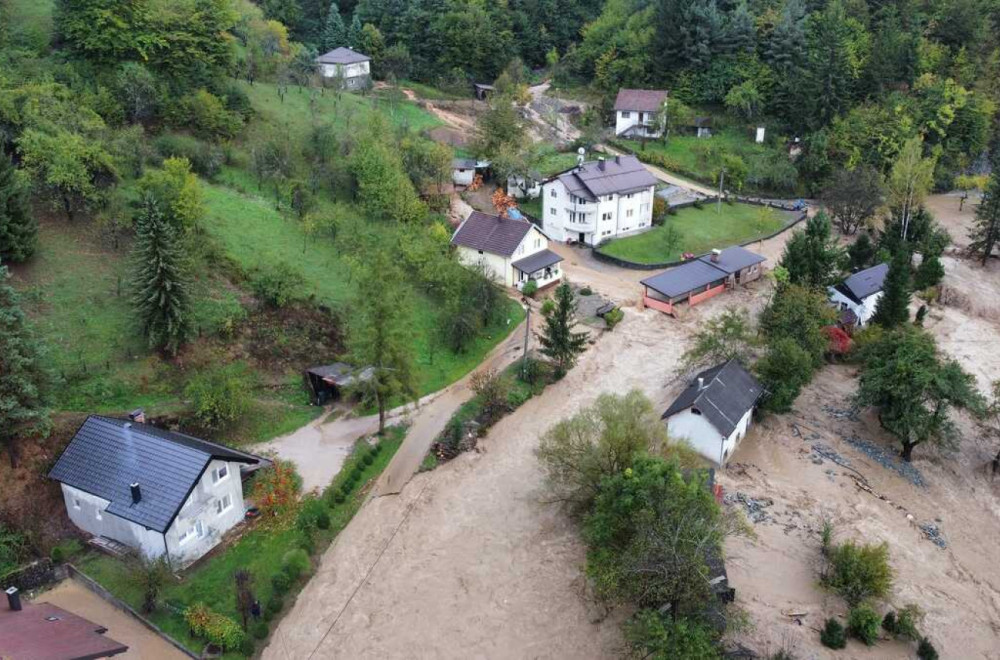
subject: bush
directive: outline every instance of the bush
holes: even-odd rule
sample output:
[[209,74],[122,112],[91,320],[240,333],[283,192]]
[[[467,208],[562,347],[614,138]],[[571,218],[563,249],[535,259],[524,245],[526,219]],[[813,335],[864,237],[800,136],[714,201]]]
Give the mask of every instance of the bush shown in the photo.
[[528,357],[522,363],[521,367],[517,369],[517,379],[532,386],[541,379],[543,372],[542,363],[538,360],[534,358]]
[[852,608],[867,600],[885,597],[891,588],[893,573],[888,560],[888,545],[884,543],[879,545],[858,545],[852,542],[830,547],[828,556],[829,566],[828,571],[823,580],[824,584],[842,596]]
[[547,298],[543,303],[541,307],[541,314],[546,317],[550,315],[555,308],[555,304],[553,300]]
[[238,419],[249,410],[250,402],[247,392],[245,369],[242,365],[230,365],[226,367],[202,372],[195,376],[185,389],[184,394],[190,400],[193,414],[204,427],[215,430],[227,427]]
[[278,596],[281,596],[288,592],[291,584],[291,579],[287,573],[283,572],[279,572],[273,576],[271,580],[273,592]]
[[266,638],[269,632],[269,628],[267,624],[261,621],[259,621],[251,625],[251,633],[255,639],[262,640]]
[[534,297],[538,290],[538,286],[536,280],[529,280],[524,284],[522,288],[522,292],[525,296],[530,297]]
[[246,639],[246,635],[237,622],[230,618],[212,611],[202,603],[197,603],[185,609],[184,616],[192,634],[226,650],[241,650]]
[[704,208],[704,204],[700,198],[696,199],[695,199],[693,203],[693,207],[700,210]]
[[382,446],[380,443],[376,444],[372,447],[372,452],[376,455],[378,455],[382,450]]
[[[265,606],[265,611],[272,616],[274,616],[281,612],[283,605],[283,599],[278,595],[273,595],[267,602]],[[287,582],[287,577],[283,574],[277,574],[282,576]]]
[[213,179],[219,172],[225,161],[225,153],[219,146],[199,140],[192,136],[176,134],[166,134],[159,137],[155,143],[155,147],[161,158],[187,158],[194,172],[208,179]]
[[363,469],[360,465],[356,464],[352,468],[350,475],[353,481],[359,481],[363,474]]
[[206,90],[202,89],[181,99],[171,114],[172,123],[179,128],[187,128],[191,130],[199,137],[210,140],[230,139],[238,132],[243,122],[241,116],[225,108],[220,99]]
[[309,556],[303,549],[295,549],[287,552],[284,556],[282,562],[283,569],[285,573],[292,581],[296,580],[303,575],[309,572],[311,565]]
[[239,645],[239,653],[246,657],[251,657],[255,651],[255,643],[253,639],[245,634],[244,635],[242,641]]
[[636,657],[646,657],[709,660],[720,657],[716,647],[715,633],[709,627],[687,619],[664,617],[651,610],[644,610],[636,615],[634,619],[627,624],[625,631],[627,640]]
[[335,493],[334,499],[337,504],[342,504],[346,500],[346,496],[342,488]]
[[868,646],[874,645],[878,641],[881,618],[875,610],[869,604],[861,604],[851,609],[848,616],[848,628],[852,636],[858,639]]
[[591,296],[593,293],[592,289],[588,286],[583,286],[579,291],[579,295],[584,296]]
[[921,638],[918,631],[918,624],[923,615],[920,609],[915,605],[911,604],[904,607],[897,611],[891,611],[887,613],[883,619],[882,626],[884,629],[895,637],[916,641]]
[[820,635],[821,643],[825,646],[832,649],[843,649],[846,645],[846,633],[842,624],[834,618],[830,618],[826,620],[824,628]]
[[297,519],[297,525],[299,529],[305,530],[315,528],[324,530],[329,529],[330,523],[330,519],[328,510],[325,504],[320,500],[313,497],[309,497],[304,500],[299,512]]
[[297,298],[303,289],[305,282],[301,274],[293,269],[286,263],[280,263],[275,266],[255,269],[250,278],[250,286],[256,297],[265,304],[273,308],[282,308]]
[[364,465],[369,466],[373,464],[374,460],[374,454],[370,452],[362,456],[362,461]]
[[938,653],[928,638],[922,638],[917,649],[917,655],[920,660],[938,660],[939,657]]
[[603,316],[608,330],[612,330],[624,319],[624,313],[621,309],[616,307]]

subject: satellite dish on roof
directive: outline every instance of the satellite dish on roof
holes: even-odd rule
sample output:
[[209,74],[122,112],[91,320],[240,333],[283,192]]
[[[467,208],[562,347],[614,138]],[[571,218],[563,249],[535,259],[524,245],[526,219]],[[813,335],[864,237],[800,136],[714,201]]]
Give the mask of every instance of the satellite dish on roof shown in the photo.
[[577,153],[582,156],[585,155],[585,148],[581,146],[581,147],[578,148]]
[[585,158],[585,148],[582,146],[577,149],[578,159],[577,157],[578,166],[582,168]]

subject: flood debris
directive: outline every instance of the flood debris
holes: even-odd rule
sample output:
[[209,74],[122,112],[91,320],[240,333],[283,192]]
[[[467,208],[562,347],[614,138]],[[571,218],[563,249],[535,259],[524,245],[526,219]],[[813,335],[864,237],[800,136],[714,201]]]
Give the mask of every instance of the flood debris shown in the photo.
[[759,523],[772,520],[771,516],[764,510],[773,505],[774,501],[770,498],[755,498],[741,491],[733,493],[727,493],[724,497],[724,501],[726,505],[738,504],[742,505],[746,512],[747,517],[754,523]]

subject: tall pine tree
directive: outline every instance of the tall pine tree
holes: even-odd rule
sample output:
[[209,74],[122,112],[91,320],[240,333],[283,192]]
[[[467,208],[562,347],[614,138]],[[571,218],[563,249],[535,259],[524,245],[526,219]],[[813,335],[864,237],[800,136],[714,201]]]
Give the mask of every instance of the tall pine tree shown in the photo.
[[574,332],[576,305],[570,285],[562,284],[555,290],[555,306],[545,317],[545,325],[540,342],[542,346],[541,353],[555,362],[558,374],[563,375],[574,365],[577,357],[585,348],[588,336],[588,332]]
[[911,297],[910,252],[904,247],[900,247],[893,255],[883,286],[883,293],[877,304],[872,321],[886,328],[892,328],[906,323],[909,319],[909,305]]
[[0,446],[6,446],[12,467],[17,465],[16,441],[34,435],[47,434],[49,427],[49,416],[45,404],[46,386],[48,382],[47,373],[44,368],[40,348],[28,326],[17,294],[7,281],[8,275],[6,267],[0,265]]
[[351,24],[347,34],[348,45],[353,49],[358,47],[358,45],[361,39],[362,31],[362,25],[359,14],[356,11],[353,15]]
[[321,48],[324,53],[338,47],[347,45],[347,30],[340,13],[337,3],[333,2],[330,6],[321,38]]
[[1000,148],[994,158],[994,163],[992,175],[984,191],[983,198],[976,211],[975,225],[970,232],[970,250],[981,254],[982,263],[984,266],[992,253],[993,249],[1000,241]]
[[28,188],[25,182],[18,174],[10,158],[0,149],[0,262],[22,262],[31,257],[35,250],[37,239],[37,223],[29,208],[28,199]]
[[136,225],[136,240],[133,256],[133,301],[142,329],[151,346],[174,355],[188,337],[191,329],[190,319],[191,303],[189,285],[188,262],[175,228],[165,220],[154,198],[147,196]]
[[787,271],[791,283],[807,287],[823,287],[833,282],[837,277],[843,252],[831,232],[831,224],[825,212],[821,211],[807,220],[806,228],[802,231],[795,231],[786,245],[780,263]]
[[794,125],[800,125],[802,113],[799,111],[800,91],[806,56],[805,44],[806,40],[805,18],[806,10],[802,0],[789,0],[782,11],[779,21],[775,26],[766,49],[766,60],[776,74],[776,85],[771,103],[772,110],[784,120]]

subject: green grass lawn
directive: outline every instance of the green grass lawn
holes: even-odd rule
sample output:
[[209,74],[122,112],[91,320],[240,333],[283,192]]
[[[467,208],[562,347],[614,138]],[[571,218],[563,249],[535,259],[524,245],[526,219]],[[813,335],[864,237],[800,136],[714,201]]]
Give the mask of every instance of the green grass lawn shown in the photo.
[[40,53],[46,50],[50,43],[53,23],[52,16],[55,0],[9,0],[10,34],[11,41],[14,45],[30,49]]
[[[229,547],[202,560],[184,574],[181,581],[167,585],[160,595],[161,606],[149,618],[169,635],[195,652],[200,652],[203,642],[191,638],[182,614],[185,608],[199,602],[204,603],[214,611],[239,620],[236,604],[233,573],[240,568],[250,571],[254,578],[254,595],[265,605],[273,594],[271,579],[280,570],[283,557],[291,549],[299,547],[303,534],[289,521],[288,525],[275,529],[257,525]],[[371,465],[365,465],[361,459],[368,451],[366,443],[358,443],[330,488],[338,488],[356,464],[362,468],[361,478],[345,501],[330,508],[330,529],[315,531],[313,561],[314,569],[325,550],[361,507],[367,494],[363,487],[377,478],[388,464],[405,437],[405,427],[390,427],[386,436],[381,442],[383,449],[375,456]],[[79,569],[137,610],[142,602],[142,592],[131,580],[127,568],[121,560],[92,551],[75,563]],[[289,603],[308,578],[302,578],[292,589],[284,602]],[[227,653],[227,657],[242,657]]]
[[577,154],[573,152],[562,152],[556,151],[552,146],[545,146],[540,149],[536,155],[537,161],[533,167],[544,177],[548,177],[571,168],[575,166],[577,162]]
[[[730,205],[723,203],[719,214],[716,204],[707,205],[702,209],[690,207],[679,210],[677,214],[667,216],[664,225],[652,229],[644,233],[611,241],[599,249],[602,253],[636,263],[650,264],[679,260],[684,252],[703,254],[714,248],[724,248],[773,233],[794,219],[795,215],[788,212],[747,204],[736,204]],[[669,227],[673,227],[681,236],[676,246],[668,245]]]

